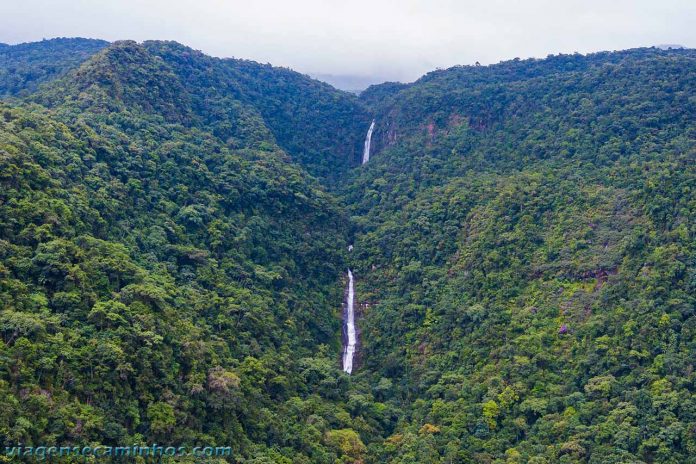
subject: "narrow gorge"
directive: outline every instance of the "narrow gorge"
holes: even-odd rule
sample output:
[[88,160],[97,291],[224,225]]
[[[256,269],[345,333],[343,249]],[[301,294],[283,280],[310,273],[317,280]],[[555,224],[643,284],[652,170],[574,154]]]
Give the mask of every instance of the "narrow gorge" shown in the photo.
[[[229,447],[233,456],[209,460],[214,463],[345,464],[505,464],[696,463],[696,124],[696,50],[641,49],[514,60],[488,66],[461,66],[433,71],[413,83],[379,83],[354,96],[291,70],[245,60],[214,58],[177,43],[60,39],[16,46],[0,44],[0,97],[0,145],[0,435],[9,446],[86,445],[92,448],[128,444]],[[9,456],[0,462],[26,462]]]
[[[357,343],[357,334],[355,322],[354,280],[352,271],[348,268],[348,284],[346,292],[343,314],[343,324],[342,337],[343,341],[342,362],[342,368],[345,373],[352,374]],[[369,161],[370,155],[371,140],[375,125],[375,121],[373,118],[366,135],[362,160],[363,165]],[[349,245],[349,252],[353,250],[353,245]]]

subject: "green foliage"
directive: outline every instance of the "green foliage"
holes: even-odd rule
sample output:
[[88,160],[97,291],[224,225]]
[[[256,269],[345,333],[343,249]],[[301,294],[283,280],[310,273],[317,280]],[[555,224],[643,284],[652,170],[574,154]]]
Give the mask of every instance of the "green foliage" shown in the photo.
[[[229,120],[240,128],[235,143],[202,115],[187,92],[204,88],[195,82],[182,82],[174,67],[138,44],[129,42],[112,45],[75,70],[31,96],[31,100],[45,104],[0,105],[0,319],[3,341],[0,345],[0,394],[5,398],[0,433],[8,444],[82,443],[123,444],[159,442],[233,446],[236,456],[259,457],[283,456],[293,462],[330,462],[329,447],[319,444],[325,431],[350,425],[335,417],[348,383],[338,364],[342,269],[347,219],[331,196],[281,149],[253,105],[239,101],[253,120]],[[321,425],[314,433],[298,433],[311,416]],[[321,366],[315,389],[306,370],[310,365]],[[333,94],[335,90],[319,87],[315,91]],[[307,401],[299,412],[293,405]],[[292,74],[301,83],[309,79]]]
[[[0,93],[25,96],[22,101],[0,103],[0,435],[5,443],[231,445],[237,462],[348,463],[561,463],[692,462],[696,449],[693,358],[696,354],[696,244],[694,51],[646,49],[509,62],[487,67],[460,67],[430,73],[413,84],[385,84],[368,89],[360,99],[291,71],[247,61],[214,59],[172,42],[69,43],[51,42],[0,49]],[[339,370],[342,276],[349,265],[355,272],[361,319],[360,366],[351,377]],[[357,168],[367,126],[376,117],[371,162]]]
[[13,46],[0,44],[0,97],[10,96],[25,95],[37,89],[40,84],[56,79],[70,70],[75,68],[95,53],[109,44],[103,40],[58,38],[34,43],[25,43]]
[[[366,92],[365,101],[377,113],[371,160],[341,190],[354,222],[355,250],[351,259],[360,297],[371,303],[361,323],[364,363],[359,379],[374,385],[392,385],[384,401],[405,414],[386,440],[369,444],[371,462],[694,462],[694,332],[696,240],[696,147],[694,85],[696,62],[693,50],[665,53],[652,48],[624,52],[550,57],[545,60],[512,61],[488,67],[462,67],[430,73],[412,85],[376,87]],[[419,434],[425,424],[438,428],[438,434]]]
[[328,446],[336,450],[340,457],[338,462],[355,462],[360,460],[366,449],[359,436],[356,432],[350,429],[342,429],[338,430],[332,430],[327,432],[324,439]]

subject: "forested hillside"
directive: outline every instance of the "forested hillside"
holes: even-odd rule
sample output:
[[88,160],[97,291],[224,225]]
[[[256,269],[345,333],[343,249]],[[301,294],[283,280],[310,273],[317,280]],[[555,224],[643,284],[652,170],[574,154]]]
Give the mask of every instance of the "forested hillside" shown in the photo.
[[336,90],[327,84],[309,78],[294,71],[248,60],[211,58],[174,42],[153,42],[142,44],[149,52],[164,59],[181,80],[190,96],[194,112],[201,118],[201,122],[223,139],[227,136],[226,131],[247,130],[247,111],[236,109],[242,105],[252,108],[248,113],[255,113],[262,118],[278,144],[311,174],[324,180],[324,185],[330,187],[351,168],[359,164],[364,133],[370,122],[368,113],[352,94]]
[[32,43],[27,43],[11,46],[4,44],[0,44],[0,97],[24,95],[36,90],[40,84],[53,80],[78,66],[94,54],[108,45],[107,41],[78,38],[74,39],[61,38]]
[[356,254],[350,258],[363,300],[371,303],[362,323],[365,370],[375,398],[385,398],[405,413],[397,428],[375,450],[376,462],[693,462],[696,445],[696,408],[693,366],[696,345],[695,188],[696,55],[693,51],[665,52],[650,49],[608,54],[559,56],[545,60],[513,61],[489,67],[464,67],[435,72],[384,99],[376,108],[377,126],[373,143],[380,150],[345,188],[346,202],[356,223]]
[[[0,63],[0,94],[20,96],[0,103],[0,331],[0,436],[4,444],[125,444],[230,445],[239,463],[696,463],[696,317],[696,52],[689,50],[642,49],[589,55],[566,55],[436,71],[411,84],[388,83],[369,88],[359,98],[286,69],[244,60],[212,58],[174,42],[75,42]],[[347,267],[353,269],[360,312],[360,363],[350,376],[340,371],[341,309]],[[376,121],[369,163],[360,167],[363,139],[373,117]],[[0,47],[0,56],[19,56],[29,45]]]
[[285,456],[293,462],[331,461],[331,454],[303,423],[313,413],[328,429],[342,429],[341,409],[335,406],[347,384],[334,357],[340,348],[341,273],[347,220],[333,199],[281,149],[259,115],[238,102],[250,119],[229,122],[235,138],[203,123],[186,88],[169,64],[132,42],[112,46],[31,98],[51,108],[32,104],[2,107],[0,122],[0,223],[2,330],[0,433],[6,443],[98,443],[119,444],[148,441],[231,445],[238,456]]

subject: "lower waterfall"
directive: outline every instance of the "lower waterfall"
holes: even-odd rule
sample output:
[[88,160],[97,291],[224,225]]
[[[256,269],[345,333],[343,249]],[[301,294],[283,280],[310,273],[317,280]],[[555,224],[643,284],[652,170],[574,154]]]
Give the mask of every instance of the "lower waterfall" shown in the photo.
[[353,275],[350,269],[348,269],[348,287],[346,300],[345,317],[344,325],[345,329],[346,341],[343,352],[343,358],[342,363],[344,372],[351,374],[353,367],[353,361],[355,353],[357,340],[357,336],[355,324],[354,297],[354,282]]

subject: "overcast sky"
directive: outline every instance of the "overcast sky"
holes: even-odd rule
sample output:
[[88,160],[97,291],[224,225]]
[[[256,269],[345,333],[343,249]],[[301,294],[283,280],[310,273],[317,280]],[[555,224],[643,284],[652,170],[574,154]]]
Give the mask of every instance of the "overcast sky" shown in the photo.
[[668,43],[696,47],[696,0],[476,0],[185,0],[0,0],[0,42],[16,43],[60,36],[142,40],[151,39],[175,40],[215,56],[247,58],[293,68],[304,73],[366,76],[371,80],[412,80],[433,68],[478,62],[486,64],[517,57],[543,57],[549,54],[621,49]]

